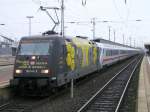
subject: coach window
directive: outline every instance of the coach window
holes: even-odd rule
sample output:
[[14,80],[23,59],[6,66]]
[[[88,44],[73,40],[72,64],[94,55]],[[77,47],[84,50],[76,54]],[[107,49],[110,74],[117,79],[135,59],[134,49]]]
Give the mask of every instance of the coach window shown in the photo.
[[99,54],[97,53],[100,57],[102,52],[103,53],[101,48],[97,48],[98,50],[96,51],[100,53]]
[[109,50],[109,56],[112,56],[112,50]]
[[115,54],[115,51],[117,50],[112,50],[112,56],[116,55]]
[[114,55],[113,54],[113,50],[110,50],[110,56]]
[[108,50],[104,49],[103,50],[103,56],[106,56],[106,51]]
[[109,56],[109,50],[106,50],[106,56]]

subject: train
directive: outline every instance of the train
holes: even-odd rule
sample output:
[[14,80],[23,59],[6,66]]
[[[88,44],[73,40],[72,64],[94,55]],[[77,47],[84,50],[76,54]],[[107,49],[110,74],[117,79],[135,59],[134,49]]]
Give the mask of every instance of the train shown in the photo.
[[109,66],[119,61],[123,60],[139,53],[139,49],[129,47],[121,45],[115,44],[103,43],[99,42],[96,40],[89,40],[85,37],[78,36],[74,37],[65,36],[64,39],[61,35],[55,34],[51,34],[53,35],[43,35],[27,37],[23,37],[20,41],[17,52],[14,67],[13,79],[10,80],[10,83],[11,87],[24,91],[30,92],[30,94],[35,93],[35,94],[40,93],[45,90],[52,90],[55,88],[57,88],[69,83],[71,79],[75,80],[102,69],[106,66]]

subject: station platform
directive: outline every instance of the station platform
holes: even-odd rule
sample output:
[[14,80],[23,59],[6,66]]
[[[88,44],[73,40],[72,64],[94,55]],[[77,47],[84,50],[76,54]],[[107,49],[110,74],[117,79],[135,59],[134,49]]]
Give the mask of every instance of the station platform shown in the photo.
[[140,70],[139,81],[138,95],[138,99],[137,112],[150,112],[150,56],[148,56],[146,55],[143,59]]
[[15,57],[13,56],[0,56],[0,66],[9,65],[13,65],[15,60]]
[[14,56],[4,55],[0,55],[0,88],[4,88],[8,86],[9,86],[9,80],[12,78],[13,74],[13,66],[15,58]]
[[9,86],[9,80],[12,79],[13,75],[13,65],[8,65],[10,66],[4,66],[0,67],[0,88],[4,88],[8,86]]

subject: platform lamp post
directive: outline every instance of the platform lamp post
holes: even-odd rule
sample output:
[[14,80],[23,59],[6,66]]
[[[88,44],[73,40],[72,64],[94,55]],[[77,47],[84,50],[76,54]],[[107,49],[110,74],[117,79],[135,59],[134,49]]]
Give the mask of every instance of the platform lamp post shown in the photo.
[[135,20],[138,22],[143,21],[140,19]]
[[4,26],[6,24],[1,23],[3,24],[0,24],[0,26]]
[[91,19],[93,20],[91,21],[93,28],[92,30],[93,34],[93,39],[97,38],[95,37],[96,29],[96,23],[105,23],[110,22],[105,20],[101,21],[97,21],[95,17]]
[[[136,47],[136,40],[134,38],[134,47]],[[138,19],[135,21],[140,22],[142,21],[142,19]]]
[[[129,40],[129,45],[131,48],[132,44],[132,37],[130,35]],[[137,19],[135,20],[131,20],[131,22],[141,22],[143,20],[141,19]]]
[[4,24],[0,24],[2,26],[6,25]]
[[129,39],[130,43],[130,48],[132,45],[132,37],[130,35]]
[[32,16],[27,16],[25,17],[29,19],[29,36],[31,36],[31,19],[35,17]]
[[108,26],[109,30],[109,42],[111,39],[110,35],[111,31],[111,26]]
[[123,35],[122,39],[123,37],[123,45],[125,45],[125,37],[123,33],[122,37]]
[[0,26],[4,26],[6,24],[1,23]]
[[114,28],[114,43],[116,40],[116,32]]
[[91,24],[92,22],[93,27],[92,32],[93,30],[93,39],[95,39],[95,26],[96,24],[95,19],[97,18],[92,18]]

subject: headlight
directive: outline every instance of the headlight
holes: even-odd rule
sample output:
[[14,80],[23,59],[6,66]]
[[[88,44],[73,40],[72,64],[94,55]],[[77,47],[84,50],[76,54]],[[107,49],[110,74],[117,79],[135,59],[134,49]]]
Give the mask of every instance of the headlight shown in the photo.
[[49,72],[49,70],[47,69],[45,70],[41,70],[41,73],[48,74]]
[[16,74],[18,74],[22,73],[22,70],[16,69],[15,73],[16,71]]
[[37,58],[34,56],[32,56],[31,59],[34,60]]

